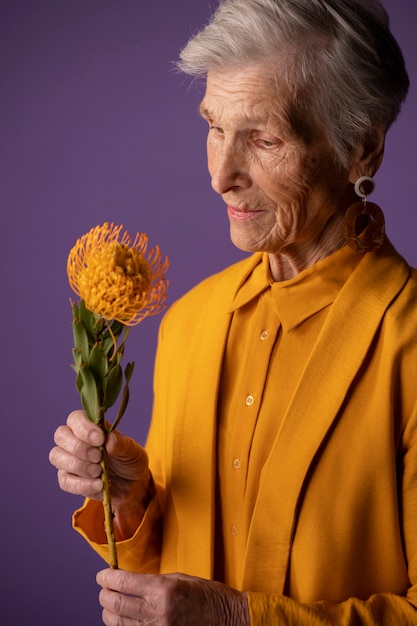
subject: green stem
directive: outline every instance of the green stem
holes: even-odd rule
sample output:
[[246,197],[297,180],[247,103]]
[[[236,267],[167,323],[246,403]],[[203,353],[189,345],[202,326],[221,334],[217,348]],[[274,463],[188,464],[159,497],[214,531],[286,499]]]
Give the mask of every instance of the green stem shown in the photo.
[[108,544],[109,552],[110,567],[113,569],[118,569],[118,564],[116,546],[113,523],[113,513],[111,505],[110,488],[111,485],[108,473],[107,460],[107,454],[104,446],[99,447],[102,453],[100,464],[102,469],[103,493],[103,501],[105,524],[105,530]]
[[[104,444],[100,446],[101,456],[100,464],[102,471],[101,477],[103,484],[103,490],[104,526],[108,544],[109,554],[109,561],[111,569],[118,569],[118,563],[113,521],[114,516],[111,504],[111,482],[108,471],[108,458],[106,449]],[[106,435],[108,431],[105,422],[105,411],[103,407],[102,398],[100,392],[98,423]]]

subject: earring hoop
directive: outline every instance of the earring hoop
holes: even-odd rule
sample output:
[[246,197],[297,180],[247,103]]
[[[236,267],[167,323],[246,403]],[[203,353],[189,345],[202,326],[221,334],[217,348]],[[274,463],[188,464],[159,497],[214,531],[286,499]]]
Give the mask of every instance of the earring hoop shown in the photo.
[[367,196],[374,191],[375,187],[374,179],[368,176],[362,176],[356,182],[354,186],[355,193],[363,200],[351,205],[346,212],[344,219],[344,231],[346,242],[353,250],[364,253],[373,251],[380,247],[385,237],[385,219],[382,210],[377,204],[367,201]]
[[354,190],[357,195],[362,198],[365,198],[372,193],[375,189],[375,182],[373,178],[369,176],[361,176],[356,182],[354,186]]

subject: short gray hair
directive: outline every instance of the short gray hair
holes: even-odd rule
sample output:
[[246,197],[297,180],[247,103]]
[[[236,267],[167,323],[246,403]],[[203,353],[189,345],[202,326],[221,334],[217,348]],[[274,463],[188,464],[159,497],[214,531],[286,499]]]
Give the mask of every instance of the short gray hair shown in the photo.
[[187,74],[197,77],[206,77],[207,72],[277,58],[277,74],[283,70],[290,96],[288,116],[294,127],[306,125],[306,120],[312,121],[324,130],[337,160],[344,167],[348,167],[351,155],[364,144],[373,144],[375,129],[387,130],[396,118],[408,91],[409,81],[402,53],[389,28],[389,18],[379,0],[220,0],[219,6],[208,25],[191,39],[181,52],[178,67]]

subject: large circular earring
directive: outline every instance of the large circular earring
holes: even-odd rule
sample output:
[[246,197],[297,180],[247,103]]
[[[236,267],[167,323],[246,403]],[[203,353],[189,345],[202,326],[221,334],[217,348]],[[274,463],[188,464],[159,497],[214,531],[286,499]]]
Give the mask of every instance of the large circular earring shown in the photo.
[[344,219],[344,231],[346,242],[352,249],[358,252],[370,252],[380,247],[385,237],[385,221],[383,213],[381,209],[377,204],[367,201],[367,197],[375,188],[375,184],[373,178],[366,176],[362,176],[356,182],[354,188],[356,194],[363,199],[351,205],[346,212]]

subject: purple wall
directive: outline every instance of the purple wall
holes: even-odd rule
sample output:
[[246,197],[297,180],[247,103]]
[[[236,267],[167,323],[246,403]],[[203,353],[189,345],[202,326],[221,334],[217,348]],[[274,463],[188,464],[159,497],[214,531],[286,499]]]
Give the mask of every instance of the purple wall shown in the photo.
[[[202,278],[241,257],[228,240],[228,226],[223,202],[211,191],[205,165],[205,125],[194,112],[201,95],[171,69],[180,47],[209,14],[210,0],[36,0],[3,0],[0,9],[0,170],[2,315],[1,366],[3,435],[0,456],[2,487],[0,526],[2,574],[0,620],[7,626],[30,624],[92,625],[101,623],[94,574],[103,564],[70,528],[70,514],[80,501],[59,491],[54,471],[47,461],[54,429],[78,403],[71,363],[70,291],[65,272],[67,254],[78,236],[105,220],[122,223],[133,233],[142,229],[171,259],[170,302]],[[389,134],[387,152],[374,196],[384,209],[391,239],[412,264],[417,265],[417,174],[416,170],[417,120],[417,65],[415,35],[417,8],[416,0],[384,0],[392,18],[392,28],[401,43],[414,85],[401,117]],[[151,379],[158,319],[150,319],[131,332],[129,354],[138,363],[130,408],[122,423],[124,431],[144,441],[151,405]]]

